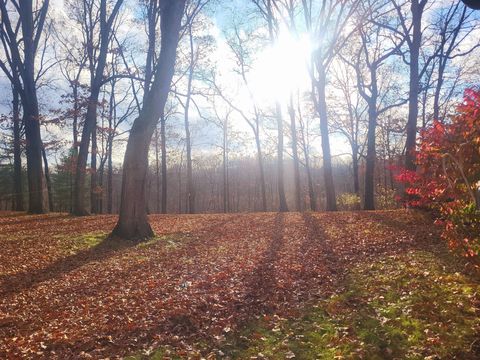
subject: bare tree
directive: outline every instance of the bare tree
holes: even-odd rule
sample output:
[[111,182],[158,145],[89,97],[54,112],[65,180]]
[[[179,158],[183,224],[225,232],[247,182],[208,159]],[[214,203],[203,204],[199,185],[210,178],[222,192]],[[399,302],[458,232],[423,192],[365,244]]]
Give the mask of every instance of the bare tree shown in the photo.
[[148,154],[149,144],[157,123],[164,109],[170,88],[170,84],[173,76],[176,57],[176,53],[181,27],[181,22],[184,12],[185,0],[171,0],[161,2],[161,46],[156,68],[150,90],[138,117],[134,122],[131,130],[124,159],[122,188],[119,220],[112,234],[126,239],[143,239],[153,236],[153,232],[148,222],[146,206],[146,183],[148,164]]
[[27,170],[29,197],[29,213],[42,213],[46,211],[44,197],[44,178],[42,166],[42,144],[40,132],[40,118],[37,94],[37,81],[41,73],[36,73],[35,61],[47,14],[49,4],[48,0],[36,2],[34,7],[32,0],[19,1],[13,0],[0,0],[1,19],[0,24],[0,37],[3,47],[5,58],[0,60],[0,67],[21,96],[26,140]]
[[214,73],[211,78],[206,80],[212,87],[218,96],[220,96],[227,104],[233,110],[243,119],[252,131],[254,137],[259,175],[261,202],[261,211],[267,211],[267,200],[265,174],[261,135],[261,129],[262,115],[251,90],[249,85],[248,76],[252,60],[251,56],[254,51],[247,39],[255,39],[255,34],[248,32],[242,35],[236,23],[233,30],[233,35],[227,39],[228,45],[234,56],[237,67],[234,71],[239,75],[243,84],[247,90],[250,103],[250,109],[244,109],[234,103],[234,101],[227,96],[225,92],[216,81]]
[[376,128],[379,116],[386,111],[393,107],[399,106],[407,102],[402,100],[397,103],[383,104],[380,103],[379,74],[380,68],[387,59],[393,55],[400,55],[400,49],[406,38],[398,35],[399,31],[397,30],[385,33],[385,27],[376,25],[380,22],[387,23],[391,23],[391,14],[384,12],[383,7],[374,10],[371,3],[368,10],[369,16],[368,23],[361,19],[362,22],[358,28],[358,32],[360,41],[360,47],[353,62],[346,60],[355,70],[357,79],[357,88],[359,93],[367,104],[368,112],[367,146],[365,180],[364,205],[365,210],[374,210],[375,189],[374,178],[375,172],[376,150],[375,142],[376,140]]
[[327,71],[333,60],[352,32],[352,29],[347,28],[348,22],[357,9],[359,1],[355,0],[351,1],[342,1],[326,0],[322,2],[321,6],[306,0],[302,0],[302,11],[304,16],[307,29],[310,34],[321,46],[314,52],[309,70],[312,81],[312,98],[315,109],[320,119],[320,129],[322,142],[323,164],[323,168],[326,198],[326,211],[334,211],[337,209],[336,202],[335,189],[333,178],[330,145],[327,104],[326,99]]
[[[76,167],[73,210],[73,213],[80,216],[88,214],[85,204],[85,188],[86,168],[90,142],[93,133],[97,123],[97,109],[99,96],[101,88],[104,83],[104,71],[106,64],[107,56],[112,37],[113,24],[120,10],[123,0],[116,0],[109,14],[107,4],[109,0],[100,0],[99,4],[94,0],[83,1],[83,8],[80,12],[87,51],[88,62],[90,73],[90,94],[88,102],[88,106],[82,131]],[[96,156],[94,148],[91,156]]]
[[[281,212],[288,211],[288,207],[285,194],[284,183],[284,163],[283,159],[284,149],[284,140],[283,119],[280,101],[277,99],[275,102],[275,116],[277,123],[277,185],[279,201],[279,211]],[[272,45],[275,43],[278,33],[279,22],[275,15],[275,11],[276,5],[274,0],[252,0],[267,23],[268,34],[269,40]]]
[[433,110],[433,119],[438,120],[443,120],[440,115],[441,99],[441,94],[445,79],[445,73],[449,62],[454,59],[466,56],[480,46],[480,42],[476,41],[472,45],[465,49],[461,49],[461,46],[473,31],[478,28],[478,23],[473,16],[474,12],[461,5],[460,3],[455,1],[451,3],[449,7],[442,11],[438,15],[438,19],[435,28],[435,32],[438,32],[439,39],[436,45],[439,49],[436,61],[437,65],[437,77],[434,91]]

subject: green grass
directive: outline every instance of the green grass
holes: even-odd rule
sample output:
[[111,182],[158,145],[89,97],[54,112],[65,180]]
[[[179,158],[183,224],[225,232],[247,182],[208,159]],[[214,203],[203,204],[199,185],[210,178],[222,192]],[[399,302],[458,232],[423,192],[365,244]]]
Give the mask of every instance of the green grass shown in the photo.
[[90,233],[85,233],[78,236],[72,238],[68,235],[63,234],[57,236],[61,240],[65,239],[65,250],[71,255],[78,253],[80,251],[89,249],[99,245],[103,241],[107,238],[108,234],[104,232],[92,232]]
[[450,359],[454,358],[473,359],[480,355],[474,351],[480,332],[480,319],[474,306],[480,291],[479,282],[455,271],[452,266],[443,264],[446,259],[428,252],[414,251],[400,257],[386,257],[372,263],[359,265],[351,271],[343,291],[308,309],[302,317],[295,319],[259,320],[249,325],[225,350],[230,357],[241,359],[258,358],[281,359],[289,358],[302,359],[349,359],[353,358],[380,359],[404,358],[409,359]]
[[[220,358],[226,356],[233,359],[370,359],[476,359],[479,355],[480,318],[477,310],[480,292],[480,281],[458,271],[452,255],[446,253],[436,254],[417,250],[398,256],[383,257],[375,261],[363,263],[352,269],[338,293],[306,309],[302,315],[296,318],[285,319],[277,316],[267,316],[253,321],[238,332],[231,333],[214,349],[206,344],[195,344],[194,348],[204,353],[215,353]],[[184,353],[177,353],[169,347],[163,347],[147,355],[131,356],[130,360],[141,359],[184,358]]]

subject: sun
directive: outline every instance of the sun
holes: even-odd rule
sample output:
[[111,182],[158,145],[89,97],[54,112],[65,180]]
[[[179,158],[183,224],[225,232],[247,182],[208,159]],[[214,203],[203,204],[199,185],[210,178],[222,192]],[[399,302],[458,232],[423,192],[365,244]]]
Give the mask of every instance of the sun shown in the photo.
[[307,65],[310,61],[312,49],[311,44],[307,36],[295,36],[286,30],[285,32],[281,33],[274,45],[268,47],[259,55],[252,68],[251,78],[252,92],[257,101],[265,102],[286,101],[292,92],[308,87],[310,82]]

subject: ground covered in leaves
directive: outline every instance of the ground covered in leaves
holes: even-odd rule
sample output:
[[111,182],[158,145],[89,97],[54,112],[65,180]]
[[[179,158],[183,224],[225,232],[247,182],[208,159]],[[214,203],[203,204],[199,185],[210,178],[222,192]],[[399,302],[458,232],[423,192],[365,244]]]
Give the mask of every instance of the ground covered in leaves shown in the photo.
[[142,244],[105,240],[115,221],[113,216],[75,218],[62,214],[37,216],[9,213],[0,213],[0,358],[147,358],[316,359],[352,358],[375,359],[403,358],[420,359],[478,359],[480,355],[480,279],[445,249],[430,219],[414,211],[371,212],[204,215],[154,215],[151,219],[157,238]]

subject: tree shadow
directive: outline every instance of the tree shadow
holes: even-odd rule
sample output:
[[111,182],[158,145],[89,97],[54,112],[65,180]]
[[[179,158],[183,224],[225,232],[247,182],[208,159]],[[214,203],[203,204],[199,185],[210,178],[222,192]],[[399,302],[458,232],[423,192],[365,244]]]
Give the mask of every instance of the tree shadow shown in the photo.
[[[307,236],[304,240],[303,246],[305,259],[302,263],[303,267],[301,271],[305,274],[303,278],[305,282],[310,281],[320,281],[326,295],[332,291],[335,283],[340,282],[345,274],[347,267],[345,260],[335,252],[329,240],[329,236],[320,221],[310,212],[304,212],[302,215],[307,231]],[[312,269],[310,264],[319,264],[319,269]],[[306,283],[307,289],[311,286],[311,283]],[[324,278],[317,279],[320,274]]]
[[385,213],[377,212],[368,212],[367,214],[368,218],[389,228],[397,232],[405,232],[413,239],[413,243],[405,242],[399,243],[398,245],[405,249],[410,247],[414,248],[431,247],[432,241],[437,244],[441,243],[440,234],[440,229],[433,224],[433,219],[426,219],[422,222],[424,226],[419,226],[418,220],[411,220],[403,221],[395,218]]
[[271,238],[269,247],[265,251],[259,263],[249,276],[246,285],[247,291],[244,298],[244,302],[243,306],[248,309],[248,312],[252,314],[261,314],[270,313],[275,310],[273,303],[275,303],[274,299],[278,296],[276,286],[276,282],[275,265],[277,261],[279,251],[284,243],[284,230],[285,226],[284,213],[279,212],[275,215],[273,232]]
[[119,239],[110,239],[105,234],[105,238],[97,245],[81,250],[73,255],[61,258],[41,269],[28,272],[13,274],[9,274],[0,276],[0,294],[5,295],[16,293],[40,283],[50,280],[76,269],[91,262],[100,261],[107,259],[113,256],[119,251],[137,245],[137,243]]

